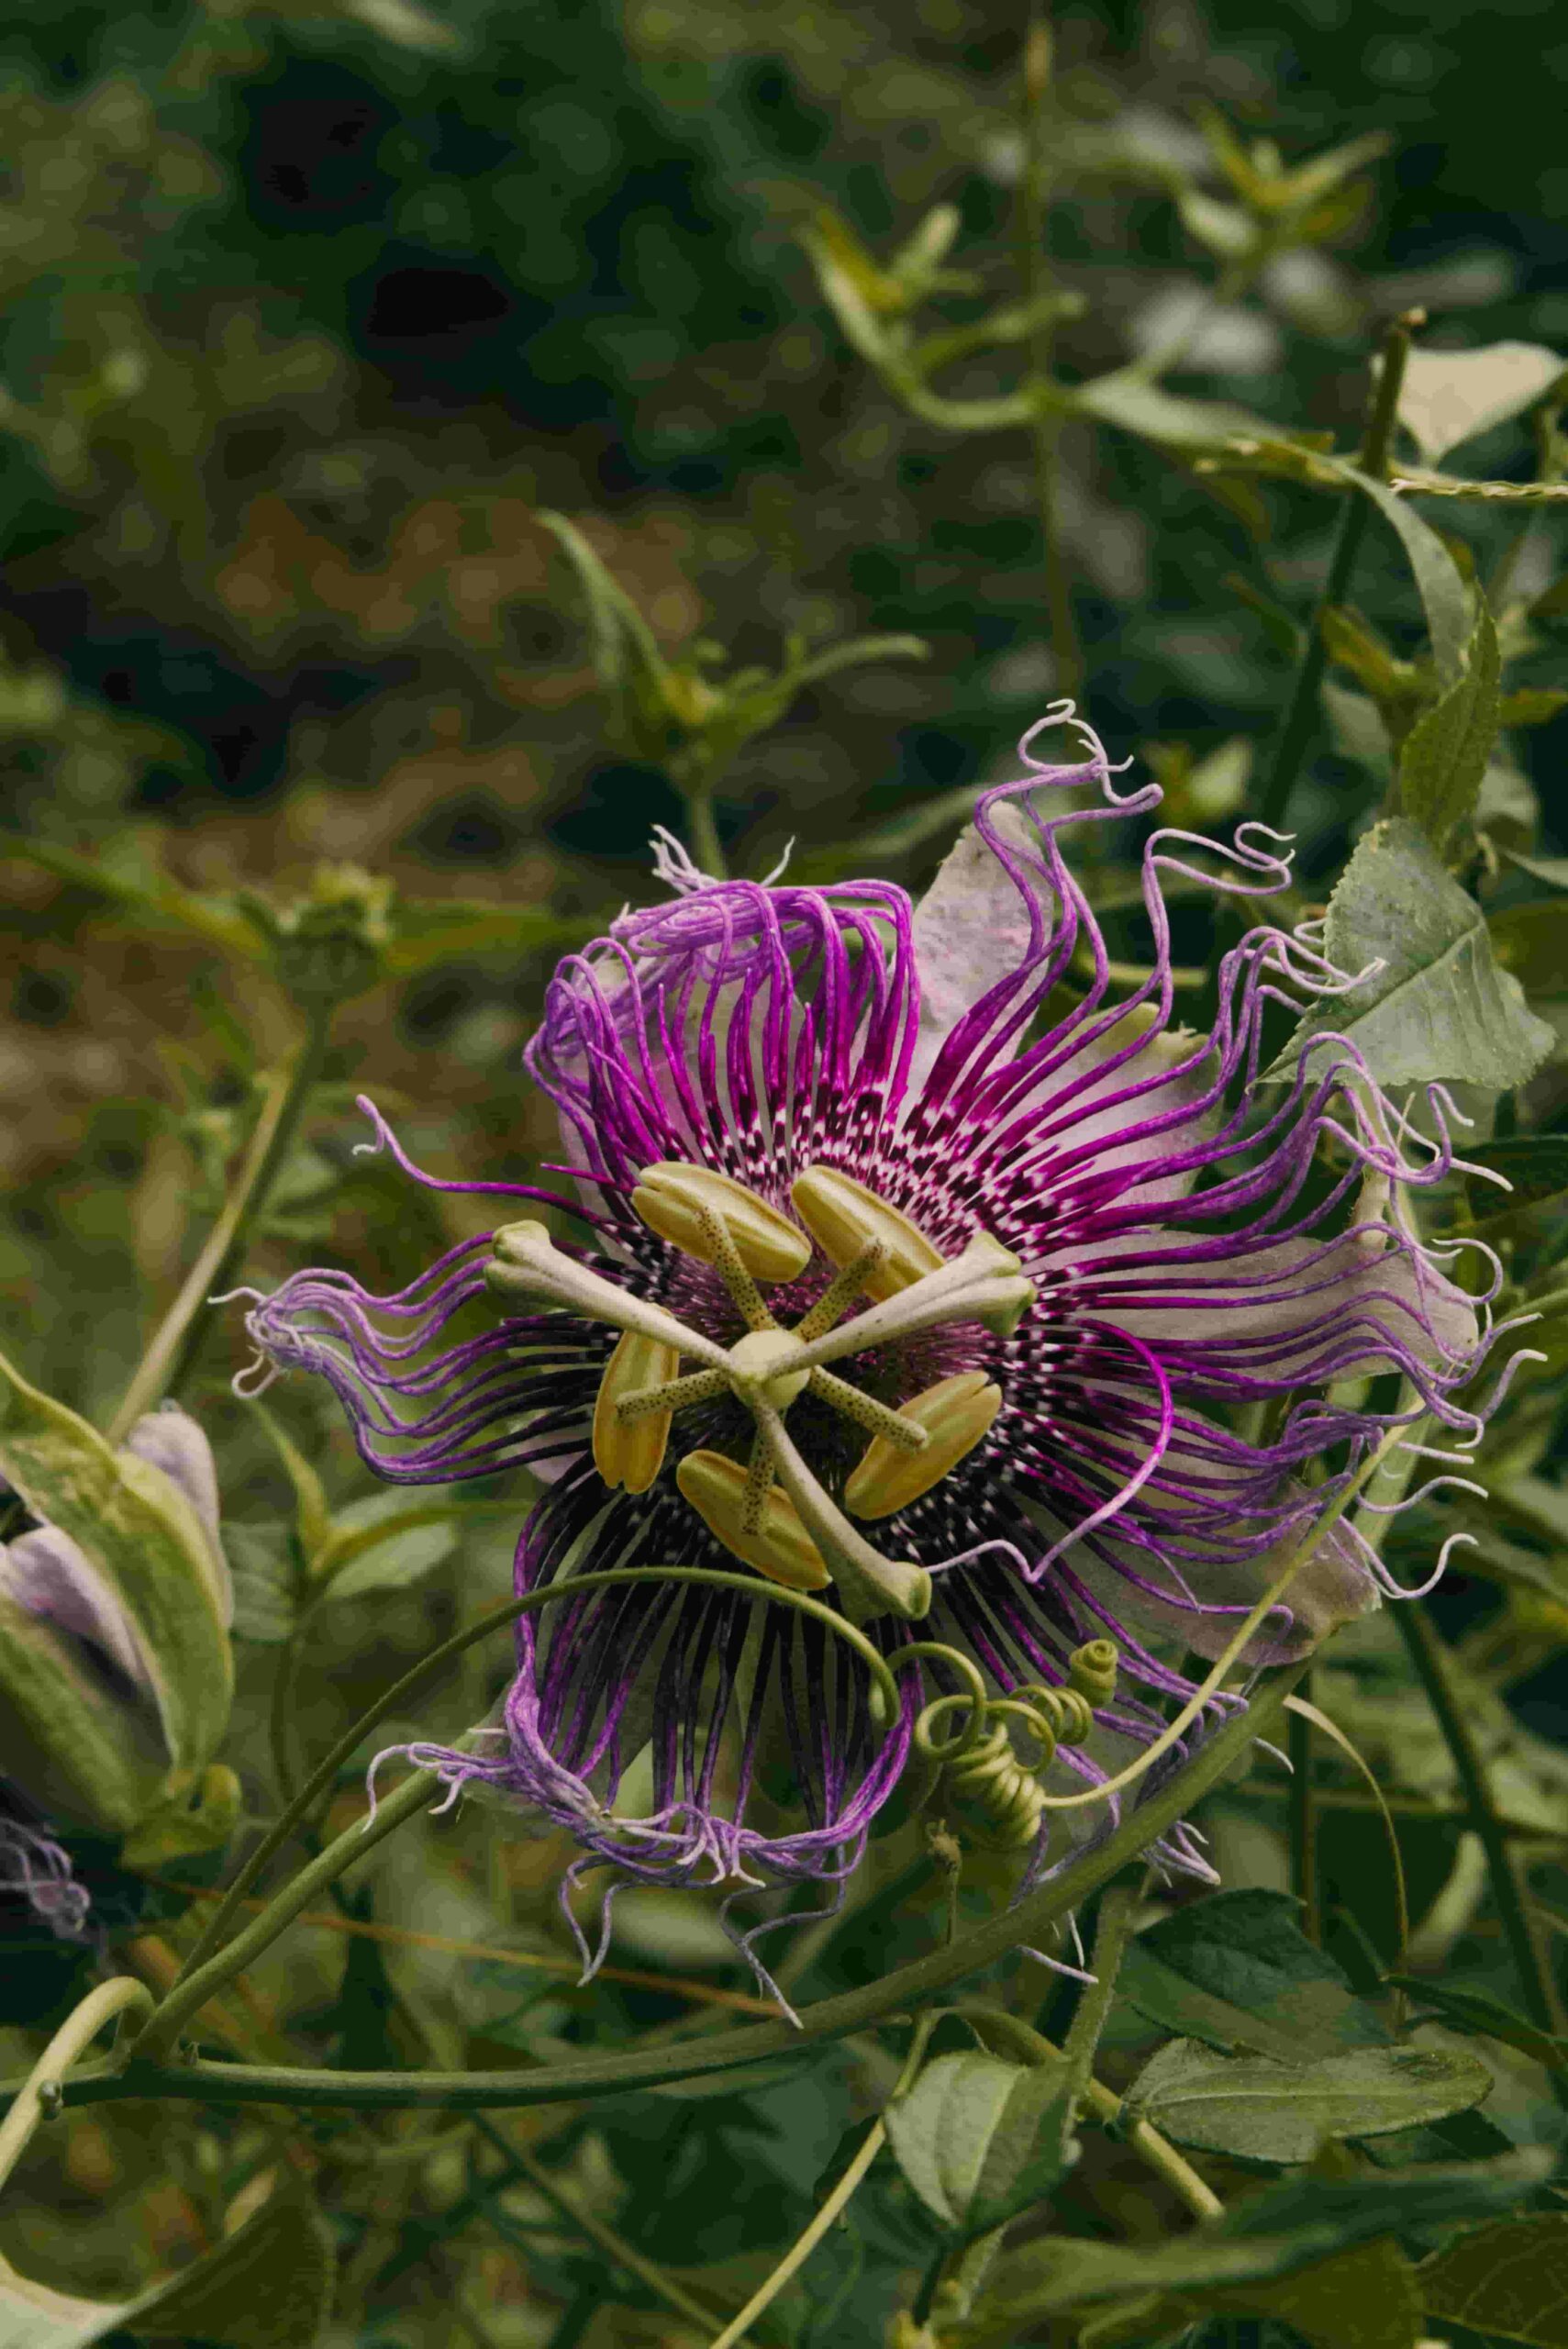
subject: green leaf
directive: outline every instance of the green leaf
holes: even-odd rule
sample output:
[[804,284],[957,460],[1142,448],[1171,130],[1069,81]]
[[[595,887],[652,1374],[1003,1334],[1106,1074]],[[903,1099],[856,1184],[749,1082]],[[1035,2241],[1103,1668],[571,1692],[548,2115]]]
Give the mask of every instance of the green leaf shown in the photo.
[[1276,2318],[1318,2349],[1418,2349],[1421,2307],[1414,2268],[1392,2240],[1385,2237],[1339,2254],[1288,2278],[1206,2293],[1196,2313],[1225,2313],[1251,2318]]
[[1513,1187],[1506,1194],[1490,1183],[1466,1177],[1466,1195],[1471,1215],[1479,1222],[1513,1215],[1568,1194],[1568,1135],[1548,1133],[1463,1145],[1464,1159],[1504,1176]]
[[0,1471],[36,1516],[71,1537],[118,1598],[136,1625],[172,1765],[180,1770],[204,1767],[227,1727],[232,1689],[232,1659],[224,1623],[227,1600],[206,1531],[187,1497],[161,1470],[128,1451],[114,1451],[86,1420],[28,1383],[0,1356]]
[[1398,770],[1400,805],[1440,852],[1459,824],[1473,813],[1499,724],[1500,657],[1496,631],[1489,611],[1482,605],[1464,672],[1417,720],[1402,746]]
[[1373,502],[1399,536],[1423,603],[1437,670],[1446,685],[1462,674],[1473,632],[1470,595],[1455,563],[1441,539],[1413,508],[1384,484],[1352,467],[1334,460],[1334,469]]
[[1389,1976],[1390,1987],[1403,1989],[1451,2029],[1462,2032],[1488,2036],[1515,2048],[1551,2070],[1568,2070],[1568,2040],[1547,2032],[1485,1991],[1447,1985],[1418,1976]]
[[1568,689],[1528,687],[1514,690],[1502,696],[1497,721],[1502,728],[1529,728],[1548,723],[1568,707]]
[[1568,2214],[1553,2212],[1489,2226],[1424,2262],[1417,2272],[1417,2284],[1427,2316],[1461,2324],[1494,2339],[1528,2344],[1529,2349],[1568,2349]]
[[494,952],[535,953],[558,950],[591,936],[591,925],[580,918],[563,917],[543,905],[509,905],[497,901],[444,901],[407,903],[398,900],[392,912],[393,937],[381,957],[386,974],[408,977],[456,958]]
[[225,1764],[213,1764],[203,1774],[195,1790],[183,1790],[139,1820],[121,1848],[122,1864],[132,1870],[156,1872],[184,1858],[223,1848],[232,1839],[243,1809],[242,1790],[237,1775]]
[[1343,1973],[1305,1937],[1297,1921],[1299,1903],[1287,1894],[1261,1889],[1223,1892],[1183,1908],[1137,1937],[1127,1951],[1118,1987],[1151,2021],[1226,2053],[1248,2051],[1286,2061],[1335,2054],[1349,2046],[1385,2043],[1388,2034],[1374,2010],[1354,1996]]
[[1517,980],[1497,967],[1482,909],[1446,872],[1425,836],[1407,818],[1394,818],[1375,825],[1358,844],[1330,898],[1325,929],[1327,956],[1342,973],[1354,974],[1379,963],[1360,984],[1309,1015],[1267,1074],[1274,1080],[1294,1076],[1302,1052],[1316,1034],[1344,1033],[1358,1046],[1375,1082],[1387,1085],[1466,1080],[1497,1090],[1523,1083],[1556,1048],[1555,1031],[1528,1010]]
[[1504,851],[1507,863],[1556,890],[1568,892],[1568,857],[1539,857],[1529,855],[1513,849]]
[[1536,406],[1568,373],[1568,362],[1544,347],[1507,340],[1473,351],[1413,350],[1408,353],[1398,404],[1398,417],[1428,460],[1437,463],[1450,450]]
[[234,1591],[233,1638],[258,1645],[282,1645],[290,1638],[298,1613],[295,1594],[296,1578],[291,1538],[285,1528],[275,1524],[225,1523],[223,1530],[224,1547],[230,1563]]
[[666,674],[667,665],[647,620],[573,523],[560,513],[540,508],[535,518],[553,536],[568,556],[586,602],[595,669],[602,686],[610,693],[623,693],[639,678],[657,684]]
[[408,1502],[399,1492],[372,1496],[338,1512],[332,1539],[311,1563],[312,1577],[333,1601],[360,1598],[372,1592],[408,1588],[450,1556],[457,1542],[459,1524],[466,1513],[462,1504],[447,1501]]
[[884,2116],[890,2144],[908,2183],[944,2226],[956,2231],[970,2222],[995,2223],[987,2206],[1000,2203],[1030,2160],[1044,2117],[1052,2103],[1062,2103],[1062,2076],[1059,2065],[1022,2066],[982,2052],[939,2055],[926,2065],[910,2091],[889,2103]]
[[1129,2097],[1128,2107],[1180,2143],[1253,2161],[1290,2163],[1309,2161],[1325,2137],[1369,2137],[1426,2123],[1478,2104],[1492,2088],[1491,2075],[1481,2062],[1458,2051],[1366,2046],[1300,2067],[1259,2056],[1224,2057],[1191,2040],[1178,2040],[1161,2049],[1144,2068]]
[[1214,450],[1237,434],[1252,434],[1271,429],[1250,412],[1229,403],[1199,401],[1173,395],[1144,379],[1135,369],[1117,370],[1072,389],[1068,403],[1073,410],[1126,430],[1139,438],[1163,446],[1184,450]]
[[1551,2154],[1534,2149],[1493,2164],[1432,2168],[1402,2176],[1288,2180],[1236,2203],[1216,2226],[1153,2247],[1053,2236],[1041,2237],[1007,2256],[962,2335],[965,2349],[1007,2349],[1030,2323],[1152,2292],[1212,2296],[1302,2275],[1358,2246],[1416,2225],[1435,2225],[1517,2207],[1519,2196],[1551,2170]]
[[308,1559],[331,1537],[332,1518],[325,1486],[315,1466],[305,1458],[276,1418],[258,1400],[252,1399],[250,1407],[262,1425],[289,1478],[295,1502],[295,1531],[303,1555]]
[[1562,909],[1549,901],[1512,907],[1491,917],[1491,936],[1498,963],[1531,994],[1552,996],[1568,993],[1568,933],[1564,928]]
[[308,2349],[327,2319],[336,2261],[327,2231],[304,2190],[292,2184],[277,2188],[261,2210],[192,2266],[129,2301],[107,2304],[60,2294],[17,2275],[0,2260],[0,2349],[85,2349],[120,2329],[153,2341],[197,2339],[218,2349]]

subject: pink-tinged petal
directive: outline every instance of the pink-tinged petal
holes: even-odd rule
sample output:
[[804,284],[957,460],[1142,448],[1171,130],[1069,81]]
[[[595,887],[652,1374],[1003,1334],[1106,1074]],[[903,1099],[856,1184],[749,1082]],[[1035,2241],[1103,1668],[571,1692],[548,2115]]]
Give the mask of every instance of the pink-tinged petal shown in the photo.
[[1051,1260],[1073,1266],[1084,1308],[1100,1319],[1153,1346],[1162,1360],[1174,1348],[1197,1365],[1207,1355],[1299,1386],[1402,1368],[1401,1353],[1435,1371],[1473,1359],[1481,1339],[1475,1302],[1451,1282],[1420,1250],[1391,1234],[1364,1230],[1323,1245],[1299,1237],[1251,1246],[1239,1240],[1226,1255],[1204,1258],[1176,1231],[1114,1235]]
[[1101,1201],[1143,1208],[1188,1196],[1202,1166],[1170,1163],[1198,1153],[1219,1129],[1216,1055],[1193,1030],[1151,1029],[1152,1007],[1132,1005],[1108,1027],[1099,1015],[1089,1026],[1095,1032],[1021,1104],[1039,1137],[1029,1156],[1042,1189],[1067,1198],[1088,1184]]
[[[1285,1510],[1296,1500],[1303,1506],[1303,1520],[1273,1546],[1251,1557],[1229,1560],[1210,1554],[1194,1575],[1201,1608],[1162,1599],[1149,1585],[1174,1582],[1145,1551],[1112,1538],[1095,1544],[1105,1555],[1099,1560],[1076,1548],[1068,1553],[1073,1573],[1130,1623],[1211,1660],[1220,1656],[1246,1616],[1273,1586],[1310,1530],[1307,1489],[1291,1481],[1282,1486],[1276,1499]],[[1297,1660],[1314,1651],[1334,1630],[1377,1609],[1381,1602],[1377,1583],[1344,1529],[1338,1523],[1325,1531],[1293,1576],[1280,1604],[1242,1651],[1241,1662],[1254,1669]]]
[[233,1595],[230,1573],[221,1542],[219,1491],[211,1445],[198,1422],[176,1405],[169,1404],[136,1420],[126,1440],[125,1449],[161,1470],[187,1498],[206,1535],[226,1620],[232,1619]]
[[[918,1094],[944,1041],[959,1019],[997,985],[1023,970],[1051,938],[1051,908],[1041,900],[1027,896],[973,823],[964,829],[914,912],[912,932],[920,992],[919,1023],[908,1080],[910,1096]],[[1025,814],[1005,802],[993,806],[989,820],[1005,840],[1024,851],[1030,845],[1031,834]]]
[[0,1549],[0,1589],[4,1589],[25,1611],[76,1637],[109,1659],[133,1684],[150,1690],[151,1685],[134,1627],[126,1610],[75,1542],[53,1526],[41,1526]]

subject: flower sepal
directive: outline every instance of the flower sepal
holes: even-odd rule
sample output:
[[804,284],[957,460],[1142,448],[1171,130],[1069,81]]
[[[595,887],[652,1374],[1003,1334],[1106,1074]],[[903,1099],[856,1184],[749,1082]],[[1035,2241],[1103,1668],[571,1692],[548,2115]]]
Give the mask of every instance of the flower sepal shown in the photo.
[[[209,1449],[197,1424],[174,1409],[147,1415],[117,1451],[79,1415],[28,1384],[0,1356],[0,1471],[39,1524],[0,1554],[0,1680],[31,1736],[106,1824],[126,1827],[161,1794],[164,1770],[191,1774],[206,1769],[228,1724],[234,1674],[227,1627],[232,1595],[218,1537],[217,1490]],[[156,1786],[147,1782],[135,1759],[139,1742],[161,1747]]]

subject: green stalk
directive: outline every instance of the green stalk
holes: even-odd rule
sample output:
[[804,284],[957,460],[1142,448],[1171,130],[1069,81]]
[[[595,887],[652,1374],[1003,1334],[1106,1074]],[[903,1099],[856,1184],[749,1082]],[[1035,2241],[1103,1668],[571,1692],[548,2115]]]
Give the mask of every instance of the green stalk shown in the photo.
[[[735,2319],[712,2342],[709,2349],[740,2349],[746,2329],[763,2313],[806,2262],[845,2210],[880,2153],[886,2137],[885,2114],[879,2114],[869,2129],[863,2142],[805,2230]],[[888,2102],[906,2092],[915,2080],[938,2017],[923,2015],[916,2024],[912,2043]]]
[[[1287,1731],[1287,1753],[1291,1767],[1288,1798],[1288,1819],[1292,1889],[1302,1904],[1302,1930],[1310,1940],[1319,1941],[1321,1930],[1317,1845],[1316,1798],[1313,1782],[1312,1724],[1304,1715],[1290,1713]],[[1308,1673],[1301,1693],[1310,1699],[1311,1685]]]
[[[1061,541],[1057,486],[1060,420],[1051,408],[1052,326],[1043,319],[1031,332],[1028,346],[1029,363],[1029,389],[1035,398],[1030,431],[1037,515],[1040,531],[1049,640],[1055,666],[1054,691],[1076,700],[1083,687],[1083,657],[1074,612],[1071,579]],[[1050,86],[1051,47],[1051,30],[1037,8],[1025,39],[1020,87],[1021,161],[1016,213],[1021,295],[1026,305],[1040,301],[1050,288],[1051,274],[1044,243],[1051,183],[1045,157],[1043,113]]]
[[[361,2110],[508,2109],[621,2094],[678,2079],[718,2075],[844,2037],[898,2013],[919,2009],[939,1992],[996,1963],[1020,1944],[1033,1943],[1163,1834],[1243,1757],[1254,1738],[1270,1735],[1304,1664],[1272,1674],[1254,1692],[1248,1710],[1207,1739],[1191,1762],[1135,1805],[1100,1845],[1014,1907],[995,1913],[949,1946],[904,1965],[876,1983],[808,2005],[797,2022],[762,2022],[665,2048],[620,2047],[527,2070],[416,2075],[278,2068],[199,2062],[170,2067],[134,2062],[121,2073],[78,2076],[65,2087],[64,2100],[72,2106],[139,2097],[228,2104],[254,2102]],[[377,1822],[394,1803],[416,1809],[428,1787],[423,1773],[382,1805]],[[308,1873],[316,1885],[327,1879],[335,1844]],[[194,1976],[181,1988],[184,2013],[200,2001]],[[307,1903],[290,1887],[285,1896],[291,1917]],[[224,1980],[231,1970],[238,1942],[225,1953]]]
[[239,1262],[251,1228],[262,1211],[286,1158],[321,1070],[328,1046],[332,1015],[329,1010],[312,1016],[305,1039],[286,1076],[275,1081],[258,1120],[236,1185],[195,1263],[155,1335],[107,1431],[110,1442],[121,1442],[138,1418],[183,1388],[195,1367],[212,1322],[200,1310],[213,1294],[224,1291]]
[[1567,2027],[1551,1965],[1536,1940],[1508,1843],[1507,1829],[1495,1803],[1483,1760],[1460,1695],[1452,1680],[1445,1645],[1432,1627],[1421,1601],[1413,1599],[1396,1605],[1391,1611],[1452,1759],[1468,1806],[1469,1820],[1485,1851],[1491,1891],[1530,2019],[1544,2031],[1560,2036]]
[[[648,2259],[599,2216],[588,2199],[564,2181],[556,2178],[526,2147],[509,2140],[482,2118],[474,2125],[517,2175],[559,2209],[570,2224],[614,2264],[706,2334],[715,2321],[714,2311],[692,2296],[652,2260]],[[500,2183],[479,2188],[481,2204],[488,2212],[500,2188]]]
[[[1370,513],[1369,501],[1357,490],[1348,488],[1326,583],[1308,627],[1270,769],[1263,784],[1257,813],[1260,820],[1277,829],[1283,826],[1306,748],[1318,720],[1318,695],[1329,658],[1321,624],[1326,611],[1343,603]],[[1391,323],[1385,339],[1380,366],[1372,395],[1359,470],[1378,480],[1385,478],[1412,330],[1424,322],[1424,313],[1412,310]]]
[[1115,1997],[1118,1978],[1133,1926],[1138,1899],[1137,1888],[1129,1885],[1110,1885],[1101,1899],[1090,1968],[1094,1980],[1085,1987],[1075,2010],[1062,2048],[1068,2084],[1076,2107],[1088,2103],[1095,2053]]
[[712,878],[722,881],[727,875],[727,862],[717,831],[713,802],[714,776],[710,774],[684,793],[690,849],[696,866]]
[[391,1795],[379,1800],[374,1813],[349,1827],[291,1880],[261,1913],[207,1964],[185,1969],[147,2023],[137,2043],[146,2053],[168,2047],[185,2021],[274,1941],[294,1919],[361,1856],[442,1792],[442,1781],[434,1771],[417,1771]]

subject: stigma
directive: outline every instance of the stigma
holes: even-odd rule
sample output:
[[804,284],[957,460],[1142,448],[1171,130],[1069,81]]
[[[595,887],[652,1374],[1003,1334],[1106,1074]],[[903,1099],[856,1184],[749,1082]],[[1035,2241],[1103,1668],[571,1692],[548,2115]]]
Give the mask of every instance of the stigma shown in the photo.
[[[662,1241],[717,1272],[745,1328],[728,1348],[574,1262],[534,1221],[498,1231],[485,1282],[500,1299],[522,1291],[578,1310],[622,1330],[602,1379],[594,1416],[593,1459],[606,1486],[641,1493],[660,1475],[681,1414],[728,1395],[751,1415],[754,1438],[745,1462],[706,1448],[687,1452],[677,1465],[676,1486],[718,1542],[751,1569],[795,1591],[833,1586],[853,1621],[892,1613],[914,1621],[930,1609],[931,1576],[918,1563],[883,1556],[849,1520],[889,1517],[940,1483],[985,1437],[1002,1404],[1001,1390],[977,1372],[942,1380],[895,1408],[835,1374],[829,1364],[940,1326],[970,1321],[1004,1336],[1013,1330],[1036,1295],[1017,1257],[983,1232],[949,1260],[904,1215],[855,1179],[820,1165],[806,1169],[790,1194],[804,1230],[740,1184],[706,1168],[665,1161],[643,1170],[630,1199],[635,1213]],[[795,1443],[784,1422],[792,1407],[806,1393],[870,1439],[838,1505]],[[807,1270],[815,1245],[834,1270],[821,1294],[793,1329],[778,1322],[762,1292]]]

